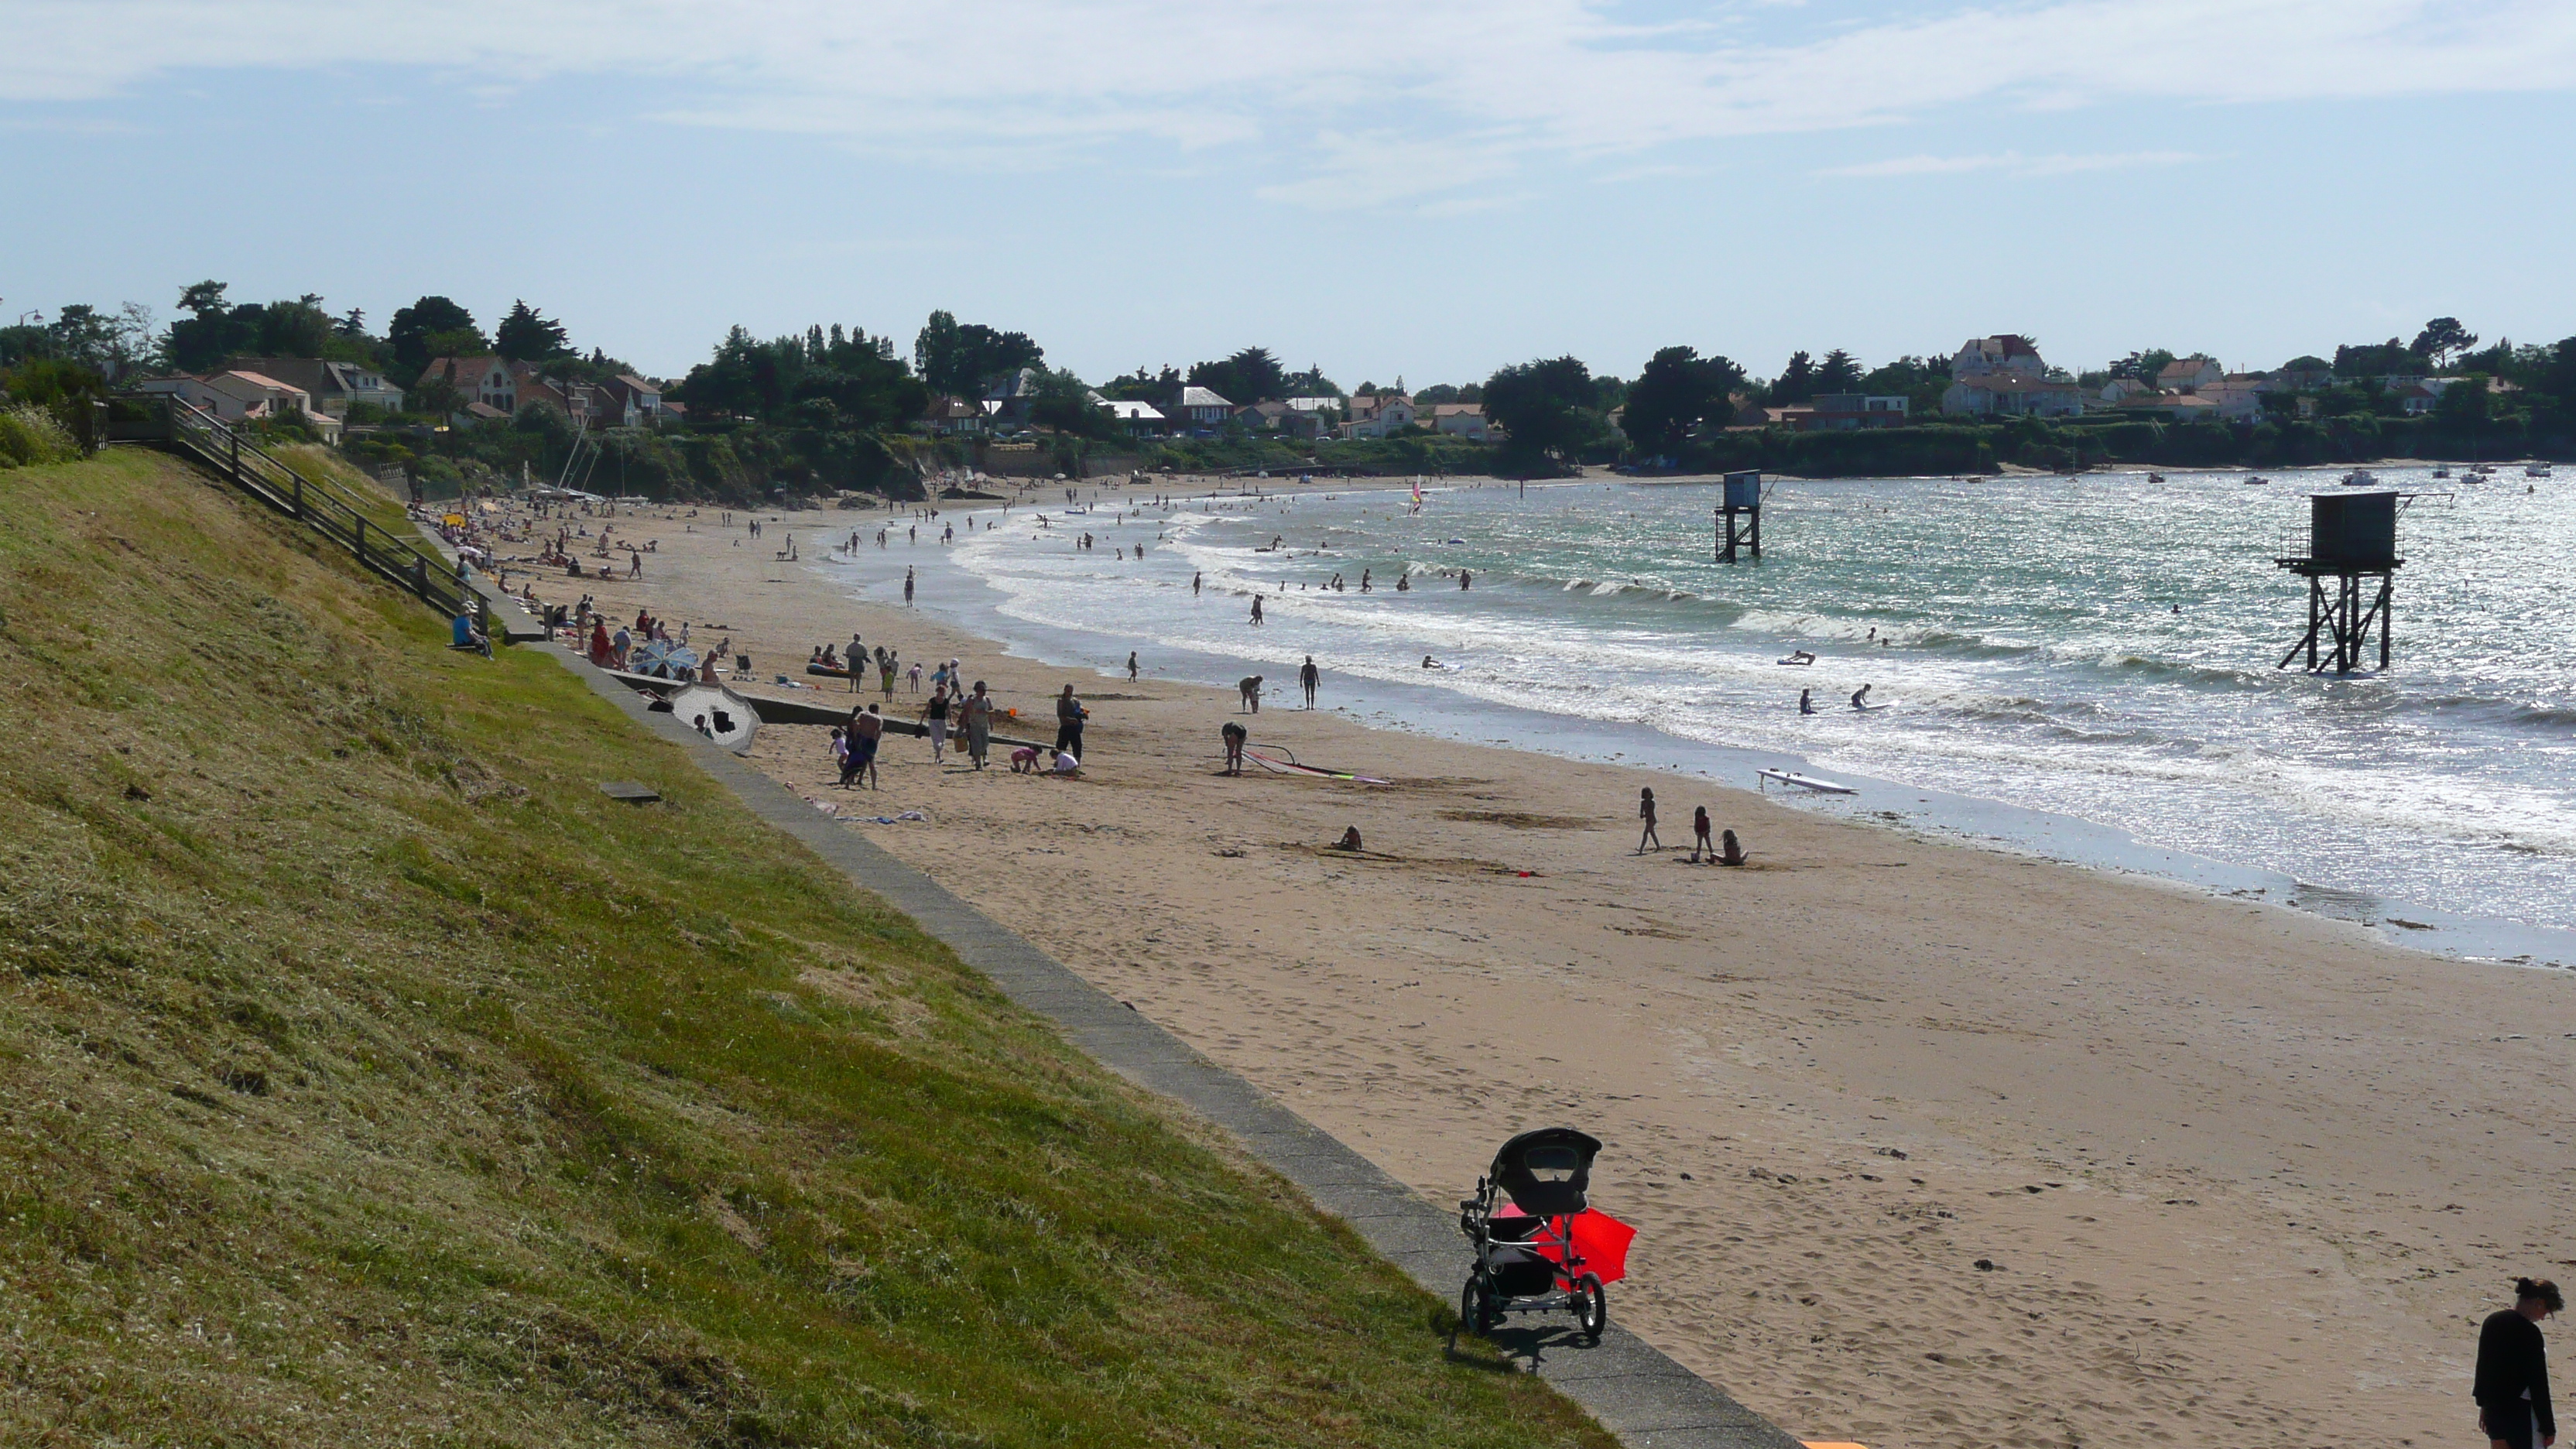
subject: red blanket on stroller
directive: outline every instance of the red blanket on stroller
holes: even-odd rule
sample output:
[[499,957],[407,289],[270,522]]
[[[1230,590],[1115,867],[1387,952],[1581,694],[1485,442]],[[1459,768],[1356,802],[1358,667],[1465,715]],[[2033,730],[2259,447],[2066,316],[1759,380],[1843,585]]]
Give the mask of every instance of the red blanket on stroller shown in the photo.
[[[1573,1254],[1583,1259],[1583,1269],[1596,1275],[1605,1286],[1624,1277],[1627,1251],[1636,1234],[1636,1229],[1594,1208],[1570,1217],[1568,1234],[1573,1242]],[[1563,1246],[1548,1241],[1523,1244],[1537,1255],[1563,1266],[1569,1254]],[[1497,1203],[1496,1221],[1517,1211],[1507,1197]]]

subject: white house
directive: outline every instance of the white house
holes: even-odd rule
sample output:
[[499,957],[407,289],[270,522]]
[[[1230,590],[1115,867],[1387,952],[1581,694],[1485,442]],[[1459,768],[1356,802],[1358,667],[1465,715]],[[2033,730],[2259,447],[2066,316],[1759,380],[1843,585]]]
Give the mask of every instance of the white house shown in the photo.
[[1168,430],[1168,420],[1161,410],[1143,401],[1101,399],[1098,405],[1109,411],[1131,436],[1141,437],[1159,436]]
[[1493,432],[1481,404],[1444,403],[1431,405],[1429,425],[1442,435],[1463,437],[1478,441],[1486,441]]
[[479,403],[504,414],[514,413],[517,403],[517,382],[507,363],[496,357],[455,358],[447,357],[432,360],[421,376],[422,384],[438,379],[453,387],[466,403]]
[[1958,377],[1943,394],[1942,410],[1946,415],[2072,417],[2084,411],[2084,391],[2078,384],[2015,372],[1994,371]]
[[225,370],[260,374],[304,390],[314,411],[345,419],[352,403],[366,403],[389,414],[400,411],[404,394],[372,369],[357,363],[293,357],[228,357]]
[[2044,379],[2047,368],[2034,346],[2025,337],[2015,334],[2000,334],[1969,340],[1954,356],[1952,370],[1954,378],[1996,375],[2013,375]]
[[309,392],[260,373],[235,370],[200,376],[186,375],[145,381],[138,389],[146,394],[173,395],[229,424],[298,414],[327,441],[337,441],[342,427],[341,421],[313,407]]
[[2219,384],[2224,376],[2223,370],[2215,361],[2203,355],[2171,360],[2160,369],[2156,382],[2160,390],[2190,393]]
[[1182,388],[1174,411],[1185,425],[1192,428],[1221,428],[1232,414],[1235,405],[1221,395],[1205,387],[1189,385]]

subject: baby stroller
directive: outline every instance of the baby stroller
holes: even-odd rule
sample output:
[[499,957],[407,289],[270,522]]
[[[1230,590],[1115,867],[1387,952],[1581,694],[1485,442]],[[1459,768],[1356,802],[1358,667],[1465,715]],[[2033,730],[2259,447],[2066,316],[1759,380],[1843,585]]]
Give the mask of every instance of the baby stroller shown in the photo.
[[1588,1205],[1589,1169],[1602,1143],[1575,1129],[1558,1127],[1523,1132],[1502,1145],[1472,1198],[1460,1201],[1460,1228],[1475,1250],[1476,1262],[1461,1292],[1460,1320],[1467,1332],[1486,1334],[1515,1312],[1571,1311],[1586,1342],[1597,1344],[1608,1322],[1605,1285],[1624,1276],[1625,1253],[1635,1231]]

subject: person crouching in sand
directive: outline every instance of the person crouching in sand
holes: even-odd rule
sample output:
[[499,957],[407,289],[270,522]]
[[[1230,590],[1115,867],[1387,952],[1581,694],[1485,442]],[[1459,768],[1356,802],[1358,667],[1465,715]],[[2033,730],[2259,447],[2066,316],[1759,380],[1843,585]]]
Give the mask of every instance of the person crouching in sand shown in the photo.
[[1016,774],[1038,774],[1038,749],[1033,746],[1024,746],[1014,750],[1010,757],[1010,770]]

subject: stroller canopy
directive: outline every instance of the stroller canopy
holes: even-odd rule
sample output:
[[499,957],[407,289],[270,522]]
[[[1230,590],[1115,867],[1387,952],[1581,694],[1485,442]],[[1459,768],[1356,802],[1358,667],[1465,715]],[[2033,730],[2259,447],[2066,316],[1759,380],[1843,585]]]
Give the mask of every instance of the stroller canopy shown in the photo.
[[1589,1135],[1568,1127],[1536,1129],[1514,1136],[1498,1150],[1488,1174],[1522,1213],[1541,1218],[1583,1213],[1588,1207],[1589,1169],[1602,1144]]

